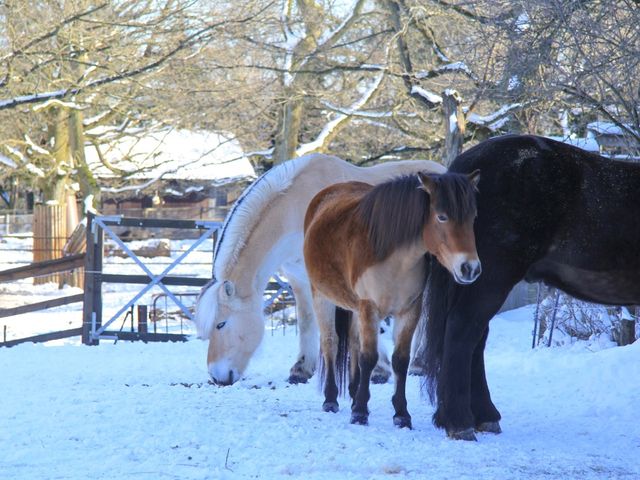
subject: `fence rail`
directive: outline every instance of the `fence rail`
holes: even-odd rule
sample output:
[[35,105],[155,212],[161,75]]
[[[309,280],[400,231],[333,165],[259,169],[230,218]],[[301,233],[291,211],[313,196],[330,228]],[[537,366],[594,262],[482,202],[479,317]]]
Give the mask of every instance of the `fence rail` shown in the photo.
[[[71,271],[80,267],[84,266],[85,254],[79,254],[59,259],[48,260],[0,272],[0,283],[13,281],[22,279]],[[83,302],[84,294],[76,294],[42,301],[16,307],[0,309],[0,318],[8,317],[75,303]],[[0,347],[9,347],[28,342],[38,343],[81,335],[81,328],[64,330],[6,341],[6,326],[3,333],[3,339],[0,343]]]

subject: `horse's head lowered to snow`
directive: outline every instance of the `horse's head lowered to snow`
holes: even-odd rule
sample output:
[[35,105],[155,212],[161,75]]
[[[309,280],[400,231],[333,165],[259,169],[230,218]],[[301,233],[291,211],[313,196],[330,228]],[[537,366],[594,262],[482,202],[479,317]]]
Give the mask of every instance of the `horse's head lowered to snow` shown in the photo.
[[441,175],[419,173],[421,188],[428,193],[430,198],[429,217],[423,233],[423,239],[427,249],[453,276],[456,282],[463,284],[473,283],[481,273],[481,265],[476,249],[475,237],[473,227],[477,212],[475,195],[481,172],[477,170],[468,175],[449,172]]
[[264,334],[263,317],[255,312],[261,312],[260,298],[253,295],[244,297],[230,280],[220,281],[214,280],[204,287],[198,301],[195,318],[199,338],[209,339],[209,343],[207,359],[208,370],[212,380],[219,385],[230,385],[239,380],[247,366],[251,357],[259,345]]

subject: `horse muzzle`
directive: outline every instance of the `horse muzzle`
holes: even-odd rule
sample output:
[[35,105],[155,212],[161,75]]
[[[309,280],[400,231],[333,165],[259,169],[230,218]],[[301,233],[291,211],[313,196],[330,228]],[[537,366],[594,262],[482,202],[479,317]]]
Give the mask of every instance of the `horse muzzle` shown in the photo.
[[475,259],[476,260],[466,260],[459,264],[458,268],[454,269],[454,278],[458,284],[469,284],[474,282],[480,275],[482,271],[481,264],[479,260]]
[[211,379],[213,383],[219,386],[227,386],[231,385],[240,379],[240,373],[234,369],[229,367],[228,362],[219,362],[221,363],[209,364],[209,374]]

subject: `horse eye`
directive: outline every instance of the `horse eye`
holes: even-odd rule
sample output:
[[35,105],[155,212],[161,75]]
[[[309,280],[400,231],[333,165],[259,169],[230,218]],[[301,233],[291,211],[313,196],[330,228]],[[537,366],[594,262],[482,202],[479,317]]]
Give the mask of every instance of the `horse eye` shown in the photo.
[[437,219],[440,223],[444,223],[448,221],[448,219],[447,215],[442,214],[438,214],[436,217]]
[[220,330],[221,329],[226,325],[226,321],[222,321],[224,322],[221,322],[216,325],[216,329]]

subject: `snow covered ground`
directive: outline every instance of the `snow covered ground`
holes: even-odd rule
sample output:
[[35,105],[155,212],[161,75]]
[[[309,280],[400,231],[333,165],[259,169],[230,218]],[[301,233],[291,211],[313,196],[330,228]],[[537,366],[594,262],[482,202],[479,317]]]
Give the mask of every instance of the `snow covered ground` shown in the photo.
[[[430,424],[433,407],[421,396],[419,378],[409,378],[408,399],[414,430],[397,430],[392,423],[392,383],[372,386],[370,426],[349,426],[349,402],[344,398],[339,414],[321,412],[322,397],[317,379],[305,385],[288,385],[285,380],[298,348],[294,328],[270,330],[242,381],[228,388],[207,384],[206,343],[198,340],[175,344],[150,344],[102,341],[98,347],[80,346],[75,339],[40,345],[27,344],[0,350],[0,479],[174,479],[299,478],[319,480],[405,478],[434,479],[640,479],[640,343],[614,349],[609,342],[580,342],[556,348],[530,349],[533,309],[528,307],[500,314],[492,322],[486,360],[491,393],[503,416],[501,435],[481,434],[477,443],[450,441]],[[29,287],[0,285],[0,299],[47,291],[48,287]],[[80,313],[79,306],[45,312],[48,322],[69,323]],[[108,300],[111,309],[121,300],[122,292]],[[34,314],[25,320],[34,324],[45,320]]]

